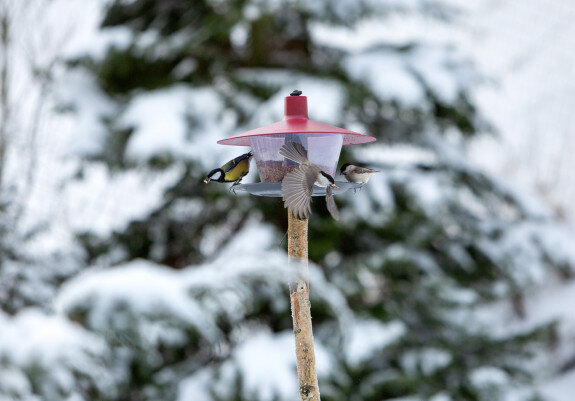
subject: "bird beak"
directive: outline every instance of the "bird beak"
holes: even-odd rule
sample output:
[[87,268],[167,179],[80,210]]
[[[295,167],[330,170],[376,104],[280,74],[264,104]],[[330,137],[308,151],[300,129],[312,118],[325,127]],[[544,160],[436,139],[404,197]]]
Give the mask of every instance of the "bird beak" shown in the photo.
[[208,178],[204,179],[203,182],[207,184],[208,183],[212,180]]
[[339,188],[337,185],[333,184],[331,186],[336,189],[340,189]]

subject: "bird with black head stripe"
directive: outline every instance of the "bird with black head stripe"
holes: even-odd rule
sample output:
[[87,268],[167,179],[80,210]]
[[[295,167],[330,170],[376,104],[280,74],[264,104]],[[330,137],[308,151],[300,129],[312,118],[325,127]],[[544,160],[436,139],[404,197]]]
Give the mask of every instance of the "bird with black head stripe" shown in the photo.
[[376,170],[362,166],[355,165],[349,163],[343,164],[340,169],[340,173],[346,178],[348,182],[355,183],[367,183],[369,180],[372,174],[380,172],[379,170]]
[[282,156],[299,164],[298,168],[286,174],[283,179],[281,186],[284,205],[293,216],[300,219],[308,218],[311,213],[311,199],[314,185],[326,188],[326,202],[327,208],[331,215],[335,220],[339,220],[339,212],[333,197],[332,188],[338,188],[333,177],[308,160],[307,151],[300,143],[292,142],[287,142],[281,148],[279,152]]
[[227,183],[234,182],[230,188],[233,191],[234,186],[238,185],[245,176],[249,173],[250,163],[254,153],[251,151],[241,155],[229,161],[222,166],[211,171],[203,181],[204,183],[208,183],[211,181],[222,183]]

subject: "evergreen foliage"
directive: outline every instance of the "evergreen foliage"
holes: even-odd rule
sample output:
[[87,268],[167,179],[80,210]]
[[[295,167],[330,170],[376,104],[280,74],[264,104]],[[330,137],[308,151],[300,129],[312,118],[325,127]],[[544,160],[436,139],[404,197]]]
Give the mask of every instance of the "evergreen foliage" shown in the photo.
[[[530,382],[535,353],[553,334],[553,325],[517,333],[495,331],[484,310],[494,303],[521,298],[522,292],[553,270],[571,271],[574,261],[556,252],[546,236],[555,226],[548,216],[465,161],[465,142],[490,128],[477,112],[470,91],[482,80],[466,57],[452,45],[420,42],[398,44],[380,43],[355,53],[315,35],[317,29],[348,29],[367,17],[382,19],[399,12],[448,20],[456,17],[456,10],[434,1],[416,1],[402,7],[393,1],[299,1],[117,0],[108,5],[101,31],[128,30],[131,43],[112,45],[102,57],[87,54],[70,61],[70,69],[92,78],[95,94],[113,106],[88,111],[96,117],[85,163],[77,179],[85,180],[90,169],[106,167],[109,181],[128,173],[143,177],[173,175],[152,211],[126,220],[108,232],[87,229],[76,233],[88,267],[107,266],[69,280],[57,296],[57,311],[83,326],[77,337],[96,336],[107,353],[104,357],[77,344],[76,350],[98,364],[105,356],[110,362],[108,387],[82,386],[81,399],[172,400],[283,400],[291,397],[290,387],[263,376],[256,382],[245,361],[254,351],[277,350],[290,339],[291,322],[281,255],[273,252],[287,224],[286,213],[278,199],[232,195],[222,185],[201,183],[206,172],[228,159],[230,149],[211,150],[217,139],[282,118],[281,99],[298,87],[309,97],[310,118],[376,135],[379,142],[364,149],[343,148],[341,160],[365,159],[381,170],[362,191],[337,198],[343,218],[334,222],[319,201],[315,202],[310,224],[310,258],[313,263],[312,302],[322,398],[327,401],[400,399],[498,400],[516,386]],[[57,400],[51,390],[21,388],[17,390]],[[84,383],[95,380],[91,371],[69,369]],[[295,371],[276,380],[295,380]],[[86,112],[85,106],[75,104],[77,113]]]

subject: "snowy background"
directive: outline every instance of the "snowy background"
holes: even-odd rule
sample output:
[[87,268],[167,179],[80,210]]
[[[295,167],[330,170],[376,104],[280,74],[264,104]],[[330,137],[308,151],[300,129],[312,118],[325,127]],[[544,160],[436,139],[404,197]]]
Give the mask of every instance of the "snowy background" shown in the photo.
[[[574,118],[575,94],[575,5],[568,2],[518,1],[380,2],[389,15],[376,14],[377,2],[320,2],[310,9],[309,35],[313,44],[340,52],[342,74],[368,88],[384,105],[381,113],[368,100],[356,116],[343,81],[308,73],[305,68],[268,69],[242,68],[233,77],[246,85],[260,85],[270,90],[264,101],[235,90],[223,72],[210,82],[185,81],[203,70],[201,60],[182,60],[169,72],[177,84],[113,93],[98,63],[114,65],[109,51],[141,53],[159,60],[186,47],[186,32],[165,38],[151,31],[137,33],[122,26],[99,29],[110,1],[0,0],[0,18],[8,33],[0,37],[0,253],[0,400],[165,399],[192,401],[238,399],[297,399],[297,390],[286,281],[285,252],[277,247],[283,234],[271,203],[258,204],[247,196],[229,198],[224,187],[196,190],[201,174],[239,154],[237,148],[216,145],[216,141],[246,127],[253,128],[281,118],[283,97],[297,86],[308,98],[311,119],[364,132],[377,124],[377,114],[388,112],[395,123],[381,129],[378,143],[346,154],[384,170],[360,195],[342,198],[342,229],[334,237],[374,231],[353,261],[329,242],[312,243],[312,311],[317,337],[316,354],[321,392],[329,399],[403,399],[457,400],[469,389],[487,399],[521,400],[536,396],[555,401],[570,401],[575,390],[575,232]],[[375,240],[397,235],[390,227],[399,206],[397,187],[415,198],[408,211],[427,216],[420,230],[403,220],[408,236],[383,247]],[[257,20],[265,6],[277,14],[281,6],[264,0],[244,9],[245,21],[231,28],[230,44],[240,55],[248,47],[249,23]],[[412,329],[426,320],[409,314],[435,296],[443,302],[434,317],[454,330],[430,329],[437,341],[415,337]],[[465,139],[467,123],[426,122],[438,102],[470,116],[473,138]],[[420,285],[417,290],[392,287],[397,271],[413,264],[427,274],[409,276]],[[553,327],[537,345],[518,348],[506,340]],[[463,338],[488,338],[486,349],[468,348],[471,361],[461,361],[452,348],[467,346]],[[473,275],[478,254],[495,267],[493,283]],[[110,139],[130,130],[121,158],[116,156]],[[439,259],[424,246],[434,235],[442,241],[431,245],[451,258]],[[460,281],[440,264],[447,259],[464,272]],[[316,211],[312,232],[323,233],[325,216]],[[531,376],[516,381],[521,363]],[[517,361],[493,357],[497,352],[517,356]],[[459,103],[464,92],[475,111]],[[430,166],[442,166],[434,175],[424,174]],[[450,371],[459,369],[464,363],[465,379]],[[417,129],[405,128],[403,121],[416,121]],[[417,45],[398,51],[406,42]],[[253,171],[246,181],[258,181]],[[319,18],[333,12],[328,22]],[[239,105],[229,100],[236,93]]]

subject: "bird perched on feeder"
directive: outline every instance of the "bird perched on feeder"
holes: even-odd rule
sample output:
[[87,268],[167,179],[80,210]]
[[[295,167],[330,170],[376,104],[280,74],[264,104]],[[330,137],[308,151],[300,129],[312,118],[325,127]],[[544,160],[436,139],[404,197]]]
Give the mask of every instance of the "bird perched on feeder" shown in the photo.
[[331,215],[335,220],[339,220],[339,212],[336,204],[333,198],[332,188],[338,188],[332,176],[322,171],[319,167],[308,160],[306,149],[300,143],[290,142],[286,142],[281,148],[279,152],[282,156],[299,164],[298,168],[286,174],[283,179],[281,185],[284,204],[293,215],[295,217],[301,219],[309,217],[311,210],[311,200],[314,184],[318,186],[326,188],[326,202],[327,208]]
[[354,165],[349,163],[343,164],[340,169],[340,173],[345,176],[348,182],[355,183],[366,183],[370,180],[371,175],[380,171],[361,166]]
[[239,184],[244,176],[246,176],[249,172],[250,162],[253,156],[253,152],[251,151],[241,155],[229,161],[219,168],[213,169],[202,182],[206,183],[213,181],[223,183],[233,182],[233,185],[229,189],[233,191],[233,187]]

